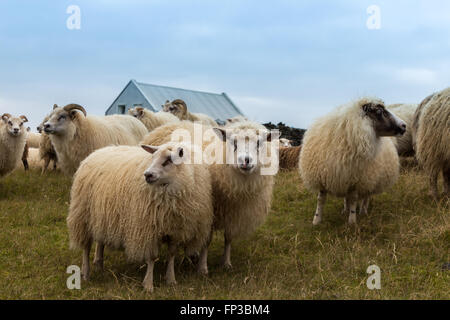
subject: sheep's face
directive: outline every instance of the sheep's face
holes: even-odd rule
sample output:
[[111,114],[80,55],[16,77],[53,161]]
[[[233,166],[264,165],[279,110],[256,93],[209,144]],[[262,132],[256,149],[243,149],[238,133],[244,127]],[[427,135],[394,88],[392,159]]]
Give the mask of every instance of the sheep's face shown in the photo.
[[279,138],[280,143],[280,147],[292,147],[291,141],[290,140],[285,138],[281,138],[280,140]]
[[138,119],[141,119],[143,117],[144,113],[144,108],[140,107],[135,107],[137,108],[133,108],[128,111],[128,114]]
[[376,132],[377,136],[388,136],[403,135],[406,130],[406,123],[398,117],[386,109],[382,103],[376,103],[372,102],[370,103],[365,103],[362,107],[364,113],[368,118],[372,120],[375,132]]
[[227,125],[235,123],[240,122],[248,121],[248,119],[242,116],[235,116],[237,117],[230,118],[226,120],[226,123]]
[[71,104],[61,108],[55,105],[53,111],[49,116],[47,121],[43,124],[45,133],[53,135],[62,136],[74,136],[76,129],[76,125],[74,121],[78,116],[80,110],[86,117],[86,112],[82,106]]
[[23,115],[17,118],[12,116],[8,114],[4,114],[2,117],[2,121],[4,122],[6,131],[7,131],[10,136],[14,137],[18,137],[24,134],[26,131],[23,124],[29,121],[28,120],[25,115]]
[[187,111],[187,107],[185,103],[181,100],[175,100],[171,102],[167,101],[166,102],[162,107],[162,111],[167,112],[169,112],[181,119],[186,115]]
[[144,145],[141,146],[144,150],[154,155],[153,156],[152,162],[149,168],[145,171],[144,176],[147,183],[151,185],[167,186],[176,183],[173,177],[178,175],[184,165],[187,153],[186,146],[179,144],[167,144],[159,147]]
[[226,143],[227,163],[229,165],[229,155],[233,155],[232,164],[236,169],[243,174],[248,175],[258,171],[257,169],[261,166],[261,154],[265,153],[266,143],[271,141],[271,133],[261,133],[256,130],[242,130],[238,129],[230,130],[226,130],[219,128],[213,128],[219,138]]

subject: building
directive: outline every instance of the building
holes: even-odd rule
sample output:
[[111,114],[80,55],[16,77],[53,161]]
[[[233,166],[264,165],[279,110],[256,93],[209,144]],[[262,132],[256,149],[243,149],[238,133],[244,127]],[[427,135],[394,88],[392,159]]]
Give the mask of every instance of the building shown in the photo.
[[216,120],[224,121],[229,118],[244,114],[240,110],[225,93],[220,94],[196,91],[149,84],[141,83],[134,80],[131,80],[122,91],[107,110],[105,115],[118,114],[126,114],[129,109],[136,107],[143,107],[155,112],[159,111],[167,100],[181,99],[186,102],[189,111],[195,113],[203,113],[211,117]]

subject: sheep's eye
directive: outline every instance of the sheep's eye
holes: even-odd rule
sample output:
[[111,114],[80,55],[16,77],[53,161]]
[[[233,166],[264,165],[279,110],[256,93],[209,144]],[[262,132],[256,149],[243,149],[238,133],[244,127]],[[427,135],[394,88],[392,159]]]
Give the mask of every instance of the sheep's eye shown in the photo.
[[64,116],[60,116],[58,119],[58,121],[61,121],[66,119],[66,117]]
[[13,124],[10,120],[8,123],[11,127]]
[[23,125],[23,123],[20,123],[21,128]]
[[164,167],[165,167],[171,163],[172,163],[172,160],[170,156],[169,156],[162,165]]

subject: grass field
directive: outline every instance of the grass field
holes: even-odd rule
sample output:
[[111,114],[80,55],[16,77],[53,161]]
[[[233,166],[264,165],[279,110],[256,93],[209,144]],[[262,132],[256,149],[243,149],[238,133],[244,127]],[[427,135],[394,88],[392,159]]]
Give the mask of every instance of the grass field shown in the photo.
[[[235,243],[232,250],[233,269],[227,272],[221,268],[222,236],[216,235],[210,251],[210,277],[197,276],[191,263],[180,255],[176,267],[178,286],[167,286],[164,281],[165,257],[163,253],[155,269],[155,293],[150,295],[143,292],[141,285],[145,272],[144,264],[129,264],[122,252],[105,250],[105,273],[94,272],[89,283],[82,282],[82,290],[69,290],[66,286],[66,267],[81,264],[81,252],[69,250],[66,224],[71,180],[58,173],[52,173],[42,176],[36,170],[26,174],[21,170],[0,181],[0,299],[450,299],[450,271],[442,268],[450,259],[450,208],[447,199],[437,205],[428,197],[427,177],[414,168],[403,172],[399,181],[393,189],[375,198],[368,216],[358,216],[358,226],[347,226],[347,217],[341,214],[343,200],[329,197],[322,225],[315,227],[311,225],[317,197],[304,189],[296,172],[280,173],[277,178],[272,211],[265,225],[249,238]],[[381,290],[368,291],[366,268],[374,263],[381,268]]]

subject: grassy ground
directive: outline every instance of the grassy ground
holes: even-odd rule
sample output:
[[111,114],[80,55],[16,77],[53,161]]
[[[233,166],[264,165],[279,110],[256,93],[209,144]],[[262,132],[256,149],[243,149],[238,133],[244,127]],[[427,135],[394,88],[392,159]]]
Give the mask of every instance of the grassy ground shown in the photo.
[[[442,269],[443,264],[450,261],[450,213],[448,200],[436,205],[427,195],[427,178],[416,169],[407,169],[393,190],[376,197],[372,203],[369,215],[360,217],[356,227],[350,227],[341,213],[342,200],[330,198],[326,206],[323,223],[316,228],[311,225],[316,202],[315,196],[304,189],[296,172],[278,174],[272,211],[266,223],[251,238],[234,243],[232,254],[234,269],[226,272],[219,266],[222,249],[221,237],[216,235],[210,251],[210,277],[197,276],[192,265],[180,255],[176,268],[178,286],[165,286],[163,279],[165,263],[163,254],[155,270],[155,293],[149,296],[142,291],[141,282],[145,273],[145,265],[129,264],[122,252],[105,251],[105,272],[101,274],[94,272],[89,283],[82,282],[82,290],[68,290],[66,286],[66,266],[81,263],[81,252],[69,250],[65,219],[67,214],[71,181],[56,172],[41,177],[37,171],[26,173],[19,171],[0,181],[0,299],[434,299],[450,299],[450,272]],[[382,290],[371,291],[366,288],[367,266],[377,264],[381,269]]]

